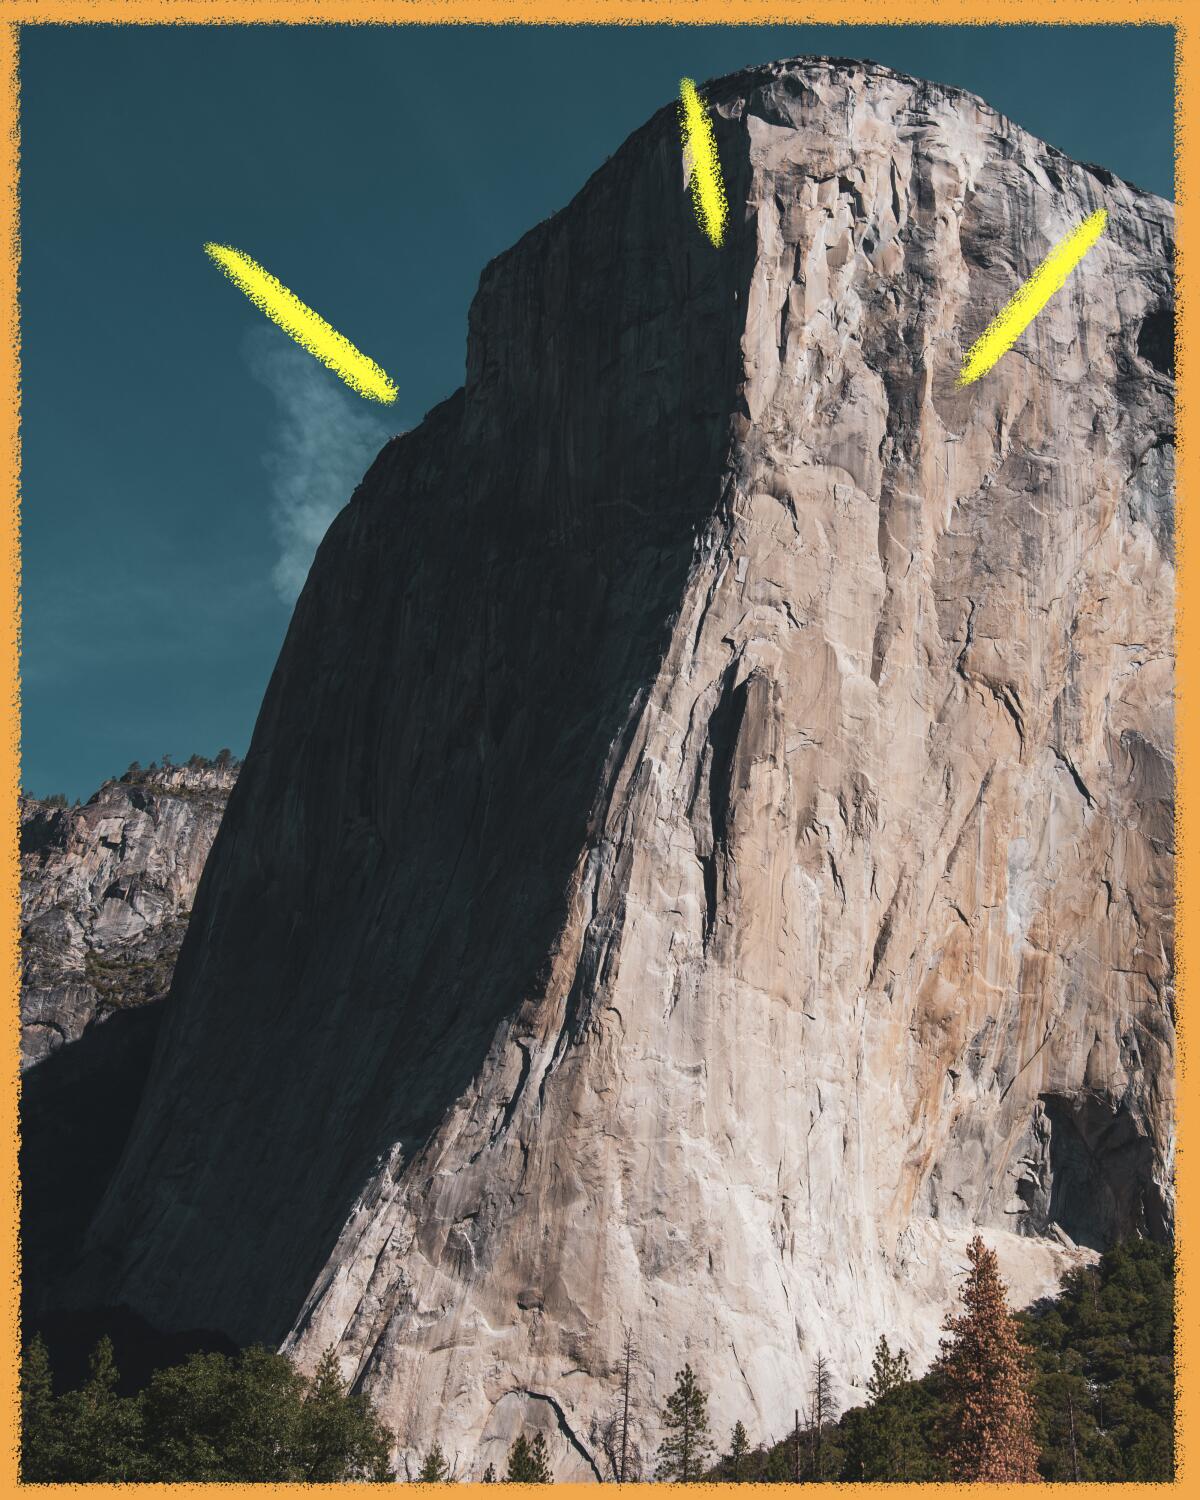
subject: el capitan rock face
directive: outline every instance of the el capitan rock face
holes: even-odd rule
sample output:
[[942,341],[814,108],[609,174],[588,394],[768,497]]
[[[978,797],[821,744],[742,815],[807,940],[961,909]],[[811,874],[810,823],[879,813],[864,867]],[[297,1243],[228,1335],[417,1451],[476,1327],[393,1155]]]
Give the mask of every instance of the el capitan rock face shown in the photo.
[[[1118,1234],[1170,1232],[1172,1139],[1172,208],[1060,155],[970,96],[864,64],[800,59],[721,80],[708,89],[732,213],[727,245],[714,251],[695,229],[672,108],[639,130],[568,207],[487,268],[471,309],[466,388],[385,449],[323,543],[291,628],[198,900],[142,1109],[72,1290],[77,1301],[127,1302],[154,1323],[285,1341],[305,1365],[331,1342],[412,1454],[437,1437],[476,1479],[525,1422],[547,1429],[559,1479],[593,1474],[588,1422],[612,1402],[623,1322],[644,1350],[643,1396],[658,1407],[685,1359],[703,1373],[717,1429],[784,1430],[820,1349],[848,1399],[880,1332],[927,1360],[975,1225],[1024,1299],[1049,1289],[1064,1266]],[[960,356],[1054,241],[1101,205],[1109,229],[1077,274],[987,378],[958,390]]]

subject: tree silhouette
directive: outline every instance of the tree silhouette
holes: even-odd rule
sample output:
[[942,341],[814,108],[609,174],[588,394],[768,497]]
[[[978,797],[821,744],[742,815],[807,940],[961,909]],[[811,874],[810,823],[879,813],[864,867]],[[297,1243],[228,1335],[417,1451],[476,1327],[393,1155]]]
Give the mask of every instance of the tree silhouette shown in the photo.
[[110,1339],[106,1336],[99,1341],[90,1357],[88,1382],[78,1390],[65,1393],[58,1405],[57,1415],[61,1425],[61,1454],[63,1461],[63,1479],[69,1482],[119,1482],[136,1477],[140,1456],[141,1414],[136,1405],[118,1395],[119,1376]]
[[639,1352],[630,1329],[625,1326],[619,1366],[620,1388],[615,1406],[607,1417],[594,1416],[590,1425],[590,1438],[603,1456],[607,1478],[615,1482],[640,1482],[643,1476],[643,1454],[633,1432],[635,1405],[633,1394],[633,1373],[639,1358]]
[[[631,1452],[630,1422],[632,1369],[639,1352],[633,1340],[632,1331],[627,1325],[624,1330],[622,1362],[622,1400],[620,1424],[620,1445],[617,1477],[621,1483],[641,1477],[641,1453],[635,1449]],[[635,1460],[636,1473],[631,1473],[631,1458]]]
[[824,1443],[825,1427],[835,1419],[836,1413],[830,1386],[830,1375],[827,1363],[822,1353],[818,1353],[813,1372],[813,1383],[810,1396],[809,1427],[811,1446],[811,1477],[818,1482],[824,1479],[825,1454]]
[[183,1363],[157,1370],[138,1394],[122,1396],[111,1343],[103,1338],[93,1352],[88,1379],[80,1388],[53,1395],[45,1347],[35,1338],[27,1348],[22,1370],[22,1477],[26,1482],[83,1483],[128,1481],[157,1483],[206,1482],[244,1483],[391,1481],[390,1451],[394,1440],[365,1397],[346,1391],[332,1351],[327,1351],[313,1379],[307,1379],[283,1355],[252,1347],[232,1359],[217,1353],[194,1353]]
[[47,1479],[56,1474],[60,1463],[61,1431],[56,1419],[50,1362],[45,1345],[40,1336],[35,1336],[23,1354],[20,1373],[21,1409],[21,1440],[20,1457],[21,1479],[27,1483]]

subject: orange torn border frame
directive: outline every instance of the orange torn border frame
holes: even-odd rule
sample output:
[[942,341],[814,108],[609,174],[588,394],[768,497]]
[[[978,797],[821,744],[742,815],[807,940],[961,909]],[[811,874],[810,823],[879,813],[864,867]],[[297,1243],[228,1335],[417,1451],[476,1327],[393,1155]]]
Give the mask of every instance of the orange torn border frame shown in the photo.
[[[0,669],[7,706],[0,757],[5,819],[0,871],[5,1005],[0,1135],[5,1143],[2,1232],[3,1348],[0,1357],[0,1490],[17,1494],[19,1279],[17,1136],[19,1085],[19,873],[16,808],[20,781],[20,540],[19,97],[19,34],[22,26],[44,24],[379,24],[710,25],[867,24],[890,25],[1165,25],[1175,27],[1177,294],[1177,890],[1177,1276],[1177,1476],[1174,1485],[1062,1485],[1073,1495],[1117,1489],[1124,1494],[1195,1486],[1200,1476],[1197,1371],[1200,1364],[1200,1297],[1196,1241],[1200,1226],[1200,1184],[1196,1171],[1197,1085],[1190,1054],[1192,981],[1200,963],[1200,911],[1200,825],[1191,785],[1200,775],[1200,646],[1195,601],[1200,595],[1200,522],[1188,513],[1200,476],[1199,449],[1184,420],[1200,365],[1200,319],[1197,313],[1196,186],[1200,177],[1200,10],[1187,0],[989,0],[859,0],[789,3],[785,0],[481,0],[175,0],[0,0],[0,169],[5,253],[0,269],[0,303],[4,316],[0,406],[0,461],[4,468],[5,502],[0,519]],[[860,1484],[805,1487],[883,1496],[916,1489],[969,1492],[974,1486]],[[134,1486],[137,1492],[212,1493],[207,1485]],[[63,1490],[105,1496],[115,1486],[41,1486],[31,1494]],[[297,1490],[308,1486],[224,1485],[222,1493]],[[363,1497],[361,1486],[320,1486],[320,1490]],[[1022,1493],[1020,1486],[987,1486],[988,1493]],[[556,1485],[557,1490],[592,1494],[592,1486]],[[735,1486],[703,1485],[705,1495]]]

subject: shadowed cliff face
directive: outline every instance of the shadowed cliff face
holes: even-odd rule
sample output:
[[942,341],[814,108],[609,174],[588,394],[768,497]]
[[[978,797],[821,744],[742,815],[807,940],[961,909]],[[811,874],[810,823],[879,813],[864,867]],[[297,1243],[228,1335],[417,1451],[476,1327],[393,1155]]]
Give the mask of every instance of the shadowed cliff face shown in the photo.
[[[1172,1151],[1172,385],[1162,329],[1172,306],[1170,205],[1067,160],[970,97],[859,64],[802,60],[726,79],[709,89],[732,212],[730,242],[714,252],[693,225],[672,110],[637,133],[570,206],[487,270],[472,310],[466,388],[382,454],[318,553],[200,891],[142,1110],[71,1294],[100,1305],[123,1301],[157,1324],[280,1339],[306,1364],[331,1342],[413,1453],[437,1436],[477,1477],[524,1422],[547,1428],[560,1478],[589,1476],[588,1422],[611,1398],[623,1322],[638,1332],[651,1407],[686,1356],[707,1371],[716,1423],[782,1430],[817,1351],[831,1355],[844,1397],[863,1376],[879,1333],[928,1357],[970,1233],[983,1225],[1021,1299],[1114,1234],[1169,1231]],[[959,391],[960,356],[1056,239],[1101,205],[1110,228],[1082,269],[988,378]]]
[[564,915],[564,898],[596,798],[632,708],[658,670],[701,531],[722,503],[749,262],[743,234],[720,255],[693,234],[674,121],[666,113],[619,154],[570,207],[486,271],[471,315],[467,387],[383,452],[324,542],[289,633],[188,934],[142,1124],[110,1202],[111,1225],[133,1212],[144,1229],[97,1237],[125,1265],[143,1259],[134,1302],[173,1325],[181,1284],[197,1293],[198,1326],[225,1329],[241,1340],[283,1338],[380,1155],[416,1153],[480,1069],[501,1021],[539,992]]
[[131,769],[122,778],[107,781],[84,805],[71,808],[26,797],[21,801],[22,1037],[21,1143],[22,1287],[25,1313],[54,1300],[56,1280],[77,1255],[81,1239],[123,1150],[146,1080],[161,1013],[201,873],[240,765],[226,754],[214,762],[194,755],[186,765]]

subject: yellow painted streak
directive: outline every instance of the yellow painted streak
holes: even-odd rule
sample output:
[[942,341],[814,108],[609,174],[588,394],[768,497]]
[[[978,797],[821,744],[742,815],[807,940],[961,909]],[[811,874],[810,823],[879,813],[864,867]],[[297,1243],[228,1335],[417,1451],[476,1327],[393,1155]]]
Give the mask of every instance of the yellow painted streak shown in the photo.
[[206,253],[253,303],[299,344],[328,367],[361,396],[386,404],[395,401],[399,390],[387,374],[273,276],[244,253],[230,247],[209,243],[204,246]]
[[692,161],[691,187],[695,209],[700,226],[714,246],[721,246],[728,215],[728,206],[712,124],[697,93],[693,79],[683,78],[680,85],[680,97],[683,108],[682,124],[684,145]]
[[1024,330],[1043,309],[1052,296],[1062,287],[1070,273],[1093,247],[1107,225],[1107,211],[1099,208],[1056,245],[984,331],[967,353],[957,383],[960,387],[968,385],[981,377],[1010,349]]

